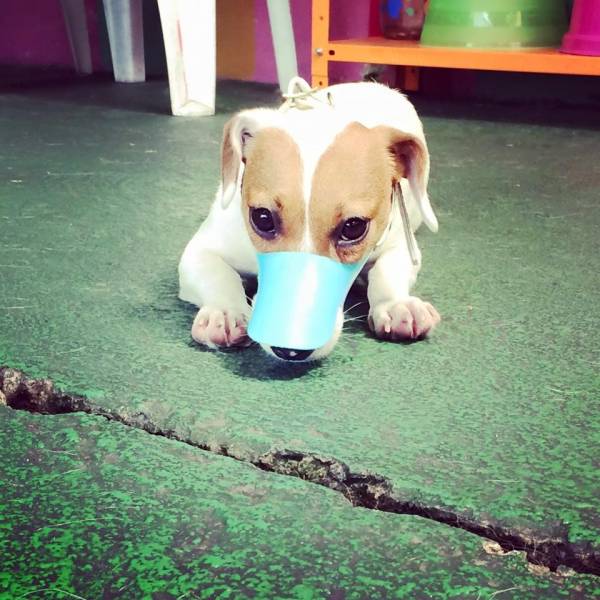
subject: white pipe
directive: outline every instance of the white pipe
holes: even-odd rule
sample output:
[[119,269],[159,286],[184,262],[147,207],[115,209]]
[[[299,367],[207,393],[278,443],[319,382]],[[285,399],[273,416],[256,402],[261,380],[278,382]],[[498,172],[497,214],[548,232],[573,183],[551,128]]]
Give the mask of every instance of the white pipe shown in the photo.
[[108,32],[115,82],[141,82],[145,80],[145,70],[142,5],[141,0],[104,0],[103,2]]
[[285,93],[290,80],[298,75],[297,68],[297,60],[293,28],[289,0],[267,0],[268,10],[279,84],[280,90]]
[[92,74],[92,66],[91,55],[84,0],[61,0],[61,4],[69,41],[70,47],[76,70],[80,74]]

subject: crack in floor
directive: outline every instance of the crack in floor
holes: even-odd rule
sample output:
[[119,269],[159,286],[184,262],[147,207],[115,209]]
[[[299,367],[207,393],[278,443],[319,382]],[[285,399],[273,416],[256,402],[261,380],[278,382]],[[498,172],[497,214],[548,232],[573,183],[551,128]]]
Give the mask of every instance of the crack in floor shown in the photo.
[[109,410],[94,405],[85,397],[58,391],[50,379],[32,379],[15,369],[4,367],[0,369],[0,403],[13,409],[48,415],[83,413],[94,415],[189,445],[201,450],[228,457],[280,475],[297,477],[309,482],[327,487],[342,494],[354,506],[386,512],[418,516],[464,530],[497,543],[507,552],[516,550],[525,553],[528,561],[555,571],[561,566],[568,567],[578,572],[600,576],[600,549],[589,543],[574,543],[569,541],[568,527],[560,524],[548,533],[506,526],[491,520],[485,520],[445,507],[404,498],[394,491],[390,481],[379,474],[352,472],[346,464],[334,458],[321,456],[313,453],[288,450],[274,450],[252,458],[237,456],[226,447],[199,443],[178,435],[175,431],[159,427],[144,413],[127,414]]

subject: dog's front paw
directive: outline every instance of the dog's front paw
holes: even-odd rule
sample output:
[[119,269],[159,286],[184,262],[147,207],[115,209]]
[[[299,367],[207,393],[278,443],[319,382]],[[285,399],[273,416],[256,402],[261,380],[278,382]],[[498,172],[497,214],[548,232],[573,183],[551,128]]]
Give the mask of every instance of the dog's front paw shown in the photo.
[[405,300],[383,302],[376,305],[370,309],[368,322],[370,328],[378,338],[395,341],[423,339],[440,322],[441,318],[438,312],[431,304],[416,297],[410,297]]
[[248,314],[240,310],[219,309],[207,306],[203,306],[198,312],[194,320],[191,331],[191,336],[197,343],[202,344],[214,349],[237,346],[249,346],[251,342],[247,335]]

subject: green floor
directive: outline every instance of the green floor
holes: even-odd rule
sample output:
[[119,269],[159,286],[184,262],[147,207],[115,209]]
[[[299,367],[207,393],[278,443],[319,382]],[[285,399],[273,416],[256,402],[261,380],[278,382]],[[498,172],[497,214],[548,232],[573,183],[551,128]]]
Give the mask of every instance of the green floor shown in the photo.
[[[124,424],[89,415],[39,416],[0,407],[0,439],[4,451],[0,471],[0,598],[80,596],[86,598],[388,598],[591,598],[600,594],[600,344],[598,340],[600,123],[593,113],[555,108],[419,104],[432,154],[431,196],[441,222],[439,234],[420,233],[424,264],[416,292],[435,303],[444,321],[429,341],[408,345],[381,343],[371,337],[360,319],[349,324],[330,359],[312,368],[277,364],[257,348],[217,354],[194,346],[188,334],[194,310],[177,300],[176,267],[180,253],[207,211],[218,181],[220,134],[224,121],[237,108],[275,102],[273,89],[228,83],[220,88],[217,117],[204,119],[169,118],[165,82],[123,86],[100,82],[34,84],[0,94],[0,365],[20,369],[33,378],[51,378],[60,389],[85,396],[87,411],[107,414]],[[468,527],[558,548],[558,575],[528,565],[522,554],[497,556],[484,552],[482,537],[424,518],[352,507],[341,494],[314,484],[324,477],[277,459],[284,448],[300,461],[315,454],[348,468],[345,484],[376,473],[385,483],[379,508],[392,511],[400,504]],[[269,462],[276,473],[263,473],[251,465]],[[570,563],[583,573],[564,577]],[[355,317],[367,313],[364,302],[353,310]]]

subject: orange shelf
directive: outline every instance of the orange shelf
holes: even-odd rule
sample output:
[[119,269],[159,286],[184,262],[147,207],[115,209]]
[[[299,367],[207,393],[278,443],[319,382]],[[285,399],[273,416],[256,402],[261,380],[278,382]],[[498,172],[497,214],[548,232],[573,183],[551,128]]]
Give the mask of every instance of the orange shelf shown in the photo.
[[358,62],[395,65],[409,67],[432,67],[540,73],[600,76],[600,57],[581,56],[561,53],[555,48],[518,49],[512,50],[480,49],[421,46],[419,42],[398,41],[380,37],[373,37],[361,39],[329,40],[329,0],[313,0],[313,24],[312,28],[313,42],[312,77],[313,85],[324,86],[328,84],[328,64],[333,61],[346,62]]
[[422,46],[417,42],[405,42],[376,37],[371,38],[330,41],[327,49],[329,61],[365,62],[411,66],[529,72],[544,73],[590,75],[600,75],[600,58],[564,54],[553,48],[503,50],[431,47]]

